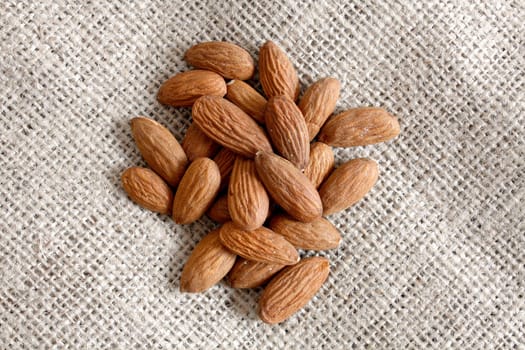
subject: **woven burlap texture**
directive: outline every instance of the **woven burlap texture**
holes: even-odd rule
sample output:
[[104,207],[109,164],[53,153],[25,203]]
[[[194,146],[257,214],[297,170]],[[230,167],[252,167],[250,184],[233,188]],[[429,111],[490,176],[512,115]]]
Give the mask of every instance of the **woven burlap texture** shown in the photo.
[[[267,1],[77,1],[5,1],[0,6],[0,349],[209,349],[214,348],[245,349],[450,348],[523,348],[525,339],[525,140],[525,24],[524,1]],[[132,203],[121,188],[119,176],[128,166],[145,165],[131,137],[129,120],[136,115],[148,116],[168,126],[180,141],[191,119],[190,110],[164,107],[154,99],[160,84],[175,73],[189,69],[182,56],[192,44],[210,40],[228,40],[243,46],[257,59],[258,49],[269,38],[278,43],[291,57],[304,88],[321,77],[336,76],[343,85],[337,112],[355,106],[382,106],[398,116],[403,130],[397,139],[381,145],[335,150],[338,163],[357,157],[369,157],[379,162],[380,180],[366,198],[348,210],[330,217],[345,237],[339,249],[319,254],[331,259],[331,275],[313,301],[282,325],[268,326],[257,319],[256,309],[261,290],[234,290],[224,282],[201,294],[182,294],[178,291],[181,268],[197,242],[214,225],[207,217],[189,226],[178,226],[168,217],[152,213]]]

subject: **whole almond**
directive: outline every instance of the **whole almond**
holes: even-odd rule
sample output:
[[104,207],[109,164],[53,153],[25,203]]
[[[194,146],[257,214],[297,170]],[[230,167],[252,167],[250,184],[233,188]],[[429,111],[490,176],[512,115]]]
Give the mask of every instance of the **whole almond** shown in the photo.
[[337,101],[339,98],[341,84],[337,79],[329,77],[318,80],[307,89],[299,104],[299,107],[303,114],[305,119],[309,134],[309,141],[315,138],[316,135],[329,117],[334,111]]
[[289,161],[275,154],[266,152],[258,152],[255,158],[256,169],[259,176],[269,194],[275,201],[279,205],[288,213],[297,220],[305,222],[309,222],[321,216],[323,210],[321,200],[319,194],[314,186],[306,176]]
[[335,170],[321,186],[319,191],[322,201],[324,210],[323,215],[329,215],[343,210],[353,205],[365,196],[370,190],[376,182],[378,178],[378,167],[376,162],[370,159],[358,158],[347,162]]
[[365,107],[347,110],[333,117],[323,126],[318,140],[334,147],[348,147],[368,145],[387,141],[397,136],[401,130],[397,118],[388,113],[385,109],[374,107]]
[[150,169],[138,167],[131,167],[124,171],[121,176],[122,185],[127,194],[133,201],[147,209],[164,214],[169,214],[171,210],[173,198],[173,194],[171,189],[162,178]]
[[310,145],[309,163],[308,164],[304,171],[304,173],[310,180],[317,189],[321,184],[330,174],[333,170],[335,162],[334,154],[331,147],[323,143],[319,142],[316,142]]
[[231,80],[227,85],[227,91],[226,98],[236,105],[258,122],[264,124],[264,116],[267,100],[256,90],[248,84],[240,80]]
[[318,291],[327,278],[329,273],[329,263],[328,259],[320,257],[312,257],[304,259],[295,265],[285,268],[276,276],[272,279],[263,292],[259,302],[259,315],[262,320],[267,323],[272,324],[283,322],[308,303]]
[[176,187],[183,175],[188,163],[188,160],[184,151],[181,146],[171,132],[165,127],[151,119],[142,117],[136,117],[131,120],[131,130],[137,146],[147,164],[170,185]]
[[244,230],[250,231],[262,226],[268,215],[269,205],[269,197],[263,185],[258,178],[255,166],[254,161],[237,156],[232,172],[228,188],[228,210],[233,222],[240,228]]
[[236,157],[236,154],[226,148],[222,148],[213,159],[218,166],[221,176],[221,182],[220,189],[221,191],[228,186],[231,174]]
[[180,280],[180,292],[201,292],[209,288],[219,282],[231,269],[235,262],[236,256],[227,249],[220,243],[219,234],[219,229],[212,231],[205,236],[195,247],[183,268]]
[[319,250],[324,250],[336,248],[339,244],[341,240],[341,235],[335,226],[330,222],[324,218],[319,218],[309,223],[305,223],[297,221],[286,215],[276,215],[270,220],[269,228],[275,232],[282,235],[295,247],[300,249]]
[[224,223],[232,220],[231,219],[228,208],[228,195],[224,195],[219,197],[206,213],[208,217],[214,221],[220,223]]
[[274,43],[268,40],[260,49],[259,56],[259,75],[261,84],[265,93],[268,98],[280,95],[286,95],[295,101],[299,95],[300,87],[297,73],[293,65],[285,52]]
[[223,225],[220,230],[220,239],[222,244],[230,250],[240,256],[249,260],[275,264],[290,265],[297,263],[300,259],[297,250],[283,237],[264,227],[260,227],[252,231],[246,231],[239,228],[232,222],[228,222]]
[[249,260],[242,258],[238,258],[233,267],[228,274],[228,281],[233,288],[255,288],[264,284],[274,275],[286,266],[285,265],[275,264],[270,264]]
[[192,161],[197,158],[202,157],[206,157],[210,158],[216,155],[219,150],[220,146],[202,132],[198,126],[194,123],[191,123],[186,132],[185,136],[181,144],[189,160]]
[[219,169],[215,162],[208,158],[197,158],[190,164],[179,185],[174,198],[173,207],[173,218],[177,224],[189,224],[199,219],[211,205],[219,190],[220,182],[220,174]]
[[191,47],[186,53],[184,59],[191,65],[195,67],[212,71],[217,73],[228,79],[236,79],[245,80],[249,79],[253,76],[255,69],[255,64],[253,59],[247,51],[233,43],[217,41],[199,43]]
[[223,98],[215,96],[203,96],[196,101],[193,106],[192,111],[193,120],[206,135],[218,143],[236,153],[252,159],[257,151],[271,151],[272,149],[269,141],[262,128],[248,115],[232,103]]
[[196,99],[205,95],[212,95],[221,97],[225,95],[227,91],[224,79],[219,74],[209,71],[199,70],[190,71],[179,73],[172,77],[162,84],[157,95],[157,99],[160,103],[177,107],[187,107],[192,106]]
[[308,163],[309,155],[309,145],[308,132],[304,118],[301,112],[295,103],[287,96],[273,96],[268,102],[265,114],[266,127],[273,144],[280,155],[287,159],[302,171]]

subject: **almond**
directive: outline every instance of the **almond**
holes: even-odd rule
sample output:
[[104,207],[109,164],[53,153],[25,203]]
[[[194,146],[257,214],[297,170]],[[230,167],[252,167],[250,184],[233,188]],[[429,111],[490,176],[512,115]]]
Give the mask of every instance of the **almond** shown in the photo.
[[242,258],[238,258],[235,264],[228,274],[228,281],[233,288],[255,288],[264,284],[274,275],[286,266],[285,265],[275,264],[270,264],[249,260]]
[[227,85],[227,91],[226,98],[231,101],[259,123],[265,124],[264,116],[267,100],[256,90],[248,84],[240,80],[231,80]]
[[157,95],[157,99],[160,103],[177,107],[187,107],[192,106],[196,99],[205,95],[212,95],[221,97],[225,95],[227,91],[224,79],[219,75],[211,71],[199,70],[194,70],[190,71],[184,72],[175,75],[162,84]]
[[205,134],[216,142],[238,154],[249,158],[253,158],[256,152],[261,150],[266,151],[271,151],[271,145],[262,128],[249,116],[238,107],[225,99],[215,96],[203,96],[194,103],[192,110],[193,119]]
[[143,117],[136,117],[131,120],[131,128],[134,139],[138,148],[147,164],[170,185],[176,187],[183,175],[187,165],[188,160],[181,146],[168,129],[151,119]]
[[222,244],[230,250],[240,256],[249,260],[275,264],[290,265],[297,263],[299,259],[298,251],[287,241],[283,237],[264,227],[258,228],[252,231],[246,231],[239,228],[232,222],[228,222],[223,225],[220,230],[220,239]]
[[218,166],[221,176],[221,182],[220,189],[221,191],[228,186],[231,174],[236,157],[236,154],[225,148],[222,148],[213,159]]
[[299,104],[299,107],[303,114],[305,119],[309,134],[309,141],[313,140],[330,115],[334,112],[339,97],[341,84],[337,79],[329,77],[328,78],[324,78],[311,85],[306,91]]
[[329,215],[345,209],[353,205],[365,196],[370,190],[376,182],[378,178],[378,167],[376,162],[370,159],[358,158],[349,161],[342,165],[334,171],[322,185],[319,191],[322,201],[324,210],[323,215]]
[[255,64],[253,59],[247,51],[233,43],[216,41],[200,43],[191,47],[186,53],[184,59],[191,65],[195,67],[212,71],[217,73],[228,79],[236,79],[245,80],[249,79],[253,76],[255,69]]
[[164,214],[170,214],[173,198],[173,194],[171,188],[167,185],[163,179],[150,169],[138,167],[132,167],[125,170],[121,176],[122,185],[124,189],[133,201],[147,209]]
[[304,173],[314,185],[317,189],[321,184],[330,174],[333,170],[335,162],[334,154],[331,147],[323,143],[319,142],[316,142],[310,145],[309,163],[307,167],[305,168]]
[[321,216],[322,212],[322,203],[319,194],[311,182],[303,173],[287,160],[275,154],[266,152],[259,152],[255,159],[256,169],[259,176],[269,194],[275,201],[279,205],[288,213],[297,220],[305,222],[309,222]]
[[195,247],[187,261],[183,269],[180,280],[180,288],[181,292],[201,292],[209,288],[219,282],[231,269],[235,262],[236,256],[227,249],[220,243],[219,234],[219,229],[212,231],[205,236]]
[[319,250],[324,250],[336,248],[339,244],[341,240],[341,235],[335,226],[329,221],[321,217],[309,223],[305,223],[297,221],[286,215],[276,215],[270,220],[269,228],[275,232],[283,236],[295,247],[300,249]]
[[215,162],[208,158],[197,158],[191,163],[183,177],[176,192],[173,204],[173,219],[180,224],[188,224],[194,222],[202,216],[211,205],[219,190],[220,182],[220,174],[219,169]]
[[220,223],[224,223],[232,220],[231,219],[228,208],[228,195],[223,195],[217,199],[207,212],[207,216],[214,221]]
[[259,302],[259,316],[266,323],[273,324],[282,322],[291,316],[309,302],[318,291],[327,278],[329,273],[329,263],[328,259],[321,257],[313,257],[304,259],[295,265],[286,268],[271,280],[263,292]]
[[309,145],[308,132],[304,118],[301,112],[295,103],[287,96],[273,96],[268,102],[265,114],[266,127],[273,144],[280,155],[287,159],[302,171],[308,163],[309,153]]
[[204,134],[196,124],[192,123],[188,128],[185,135],[181,145],[190,161],[200,157],[206,157],[210,158],[216,155],[220,147],[220,146]]
[[259,75],[261,84],[265,93],[268,98],[280,95],[286,95],[295,101],[299,95],[300,87],[297,72],[285,52],[274,43],[268,40],[260,49],[259,56]]
[[401,130],[397,119],[382,108],[370,107],[364,107],[347,110],[333,117],[323,126],[318,140],[334,147],[348,147],[368,145],[387,141],[397,136]]

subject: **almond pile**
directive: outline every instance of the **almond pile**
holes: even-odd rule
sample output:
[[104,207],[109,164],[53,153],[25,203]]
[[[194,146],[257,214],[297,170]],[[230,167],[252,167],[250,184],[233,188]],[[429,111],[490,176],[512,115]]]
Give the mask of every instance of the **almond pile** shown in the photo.
[[184,267],[180,279],[180,289],[184,292],[202,292],[226,277],[233,288],[252,288],[266,285],[259,302],[259,317],[269,324],[282,322],[304,306],[319,290],[329,274],[329,260],[323,257],[301,258],[297,249],[317,251],[336,248],[342,238],[336,227],[324,217],[350,207],[366,195],[378,179],[378,163],[369,159],[353,159],[334,169],[334,154],[331,147],[347,147],[368,145],[390,140],[398,135],[400,130],[397,119],[382,108],[370,107],[350,109],[331,117],[340,94],[340,82],[333,78],[323,78],[309,87],[298,103],[300,84],[296,70],[287,55],[273,42],[268,41],[259,50],[259,76],[265,97],[245,81],[255,73],[255,62],[248,52],[235,44],[224,42],[206,42],[191,47],[185,54],[186,61],[196,69],[175,75],[161,86],[157,96],[159,102],[171,106],[192,108],[192,121],[181,145],[165,127],[148,118],[138,117],[131,121],[132,135],[149,168],[131,167],[122,174],[122,185],[132,200],[147,209],[164,214],[171,214],[177,224],[190,224],[206,214],[222,226],[207,234],[196,246]]

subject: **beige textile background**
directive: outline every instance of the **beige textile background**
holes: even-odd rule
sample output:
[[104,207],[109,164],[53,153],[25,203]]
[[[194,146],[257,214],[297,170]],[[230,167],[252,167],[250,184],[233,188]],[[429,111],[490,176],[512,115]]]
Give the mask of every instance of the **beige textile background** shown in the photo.
[[[525,5],[523,1],[257,1],[19,1],[0,1],[0,349],[173,349],[245,349],[452,348],[457,349],[524,348],[525,336],[525,135]],[[192,44],[208,40],[227,40],[240,44],[257,57],[258,47],[270,38],[288,52],[299,72],[303,88],[323,76],[334,76],[342,81],[342,94],[337,110],[363,105],[382,105],[399,117],[403,133],[392,142],[374,146],[337,150],[338,163],[362,155],[379,161],[380,180],[365,200],[342,213],[330,217],[345,237],[339,249],[321,253],[331,260],[331,274],[326,284],[308,306],[282,325],[266,326],[257,319],[255,311],[260,290],[233,290],[223,283],[200,295],[178,293],[180,270],[195,244],[214,224],[206,218],[186,227],[176,226],[169,217],[153,214],[132,204],[120,187],[119,174],[128,166],[144,164],[130,136],[129,119],[142,114],[166,124],[180,140],[190,121],[190,110],[161,107],[154,98],[159,85],[171,75],[189,68],[181,57]]]

